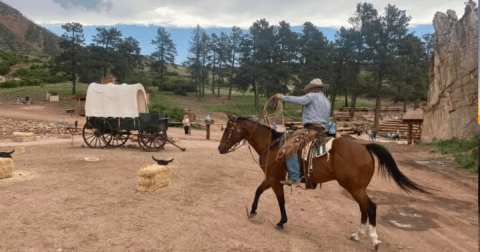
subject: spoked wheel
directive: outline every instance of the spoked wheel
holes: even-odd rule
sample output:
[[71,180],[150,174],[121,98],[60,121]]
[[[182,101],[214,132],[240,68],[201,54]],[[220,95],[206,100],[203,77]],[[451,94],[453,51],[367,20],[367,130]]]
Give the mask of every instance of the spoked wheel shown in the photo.
[[[108,146],[112,140],[112,128],[109,122],[105,120],[92,120],[85,124],[83,128],[83,137],[86,144],[91,148],[104,148]],[[90,124],[90,127],[87,125]]]
[[113,147],[120,147],[124,145],[128,140],[130,135],[130,132],[128,131],[118,131],[116,132],[112,132],[111,137],[112,135],[112,139],[109,145]]
[[146,151],[157,151],[161,149],[162,149],[165,144],[166,140],[166,132],[159,129],[159,127],[155,126],[148,126],[143,129],[144,130],[139,131],[138,138],[138,143],[141,148]]

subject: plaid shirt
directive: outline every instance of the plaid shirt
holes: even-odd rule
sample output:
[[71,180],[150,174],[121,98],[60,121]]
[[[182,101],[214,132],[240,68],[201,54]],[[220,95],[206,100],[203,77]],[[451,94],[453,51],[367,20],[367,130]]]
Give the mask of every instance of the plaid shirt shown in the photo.
[[314,123],[326,126],[329,121],[331,105],[329,101],[321,91],[317,93],[309,93],[303,96],[298,97],[294,96],[283,96],[281,100],[285,102],[293,103],[294,104],[303,105],[302,123],[305,124],[310,123]]

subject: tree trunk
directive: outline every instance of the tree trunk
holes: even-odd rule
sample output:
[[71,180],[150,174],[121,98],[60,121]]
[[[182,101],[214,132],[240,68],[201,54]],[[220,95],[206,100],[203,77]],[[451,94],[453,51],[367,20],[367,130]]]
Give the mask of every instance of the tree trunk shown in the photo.
[[404,109],[403,107],[403,112],[406,112],[406,108],[407,100],[408,99],[404,98],[404,105],[403,103],[404,107],[403,105]]
[[353,118],[354,116],[355,111],[356,107],[356,102],[357,96],[354,92],[352,95],[351,103],[350,116],[351,117]]
[[331,117],[334,116],[335,98],[336,100],[336,90],[333,90],[333,92],[331,96],[332,96],[331,107],[330,115]]
[[212,93],[214,96],[215,92],[215,85],[214,81],[215,75],[215,70],[216,68],[215,69],[216,54],[214,50],[214,57],[213,61],[212,74],[213,75],[212,78]]
[[374,125],[375,131],[378,131],[380,113],[381,109],[381,97],[382,79],[383,75],[384,74],[380,73],[378,83],[377,90],[376,107],[375,112]]
[[74,31],[73,30],[72,41],[72,86],[72,95],[75,95],[76,93],[76,85],[75,64],[75,53],[74,49],[75,41]]
[[349,107],[348,104],[348,99],[347,90],[345,87],[345,107]]
[[158,89],[160,91],[162,91],[163,85],[163,64],[161,67],[160,77],[160,81]]

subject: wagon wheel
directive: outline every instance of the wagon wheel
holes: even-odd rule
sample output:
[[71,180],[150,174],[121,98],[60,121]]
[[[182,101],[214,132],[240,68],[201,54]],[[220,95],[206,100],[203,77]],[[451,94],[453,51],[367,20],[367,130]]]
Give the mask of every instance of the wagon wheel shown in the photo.
[[159,129],[159,127],[151,125],[144,128],[143,130],[139,131],[138,138],[138,143],[141,148],[146,151],[157,151],[161,149],[165,144],[166,138],[164,138],[164,136],[166,137],[166,133],[165,133]]
[[111,143],[110,141],[109,146],[116,147],[120,147],[124,145],[128,140],[130,135],[130,132],[128,131],[118,131],[116,132],[112,132],[111,136],[112,138]]
[[90,128],[87,128],[88,123],[85,124],[83,128],[83,137],[86,144],[91,148],[104,148],[109,145],[112,140],[112,129],[111,125],[108,121],[104,120],[94,120],[89,122],[91,126]]

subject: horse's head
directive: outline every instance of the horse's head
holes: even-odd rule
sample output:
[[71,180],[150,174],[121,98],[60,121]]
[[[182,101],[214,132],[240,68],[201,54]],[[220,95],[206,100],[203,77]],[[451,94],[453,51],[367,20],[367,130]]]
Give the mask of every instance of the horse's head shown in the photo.
[[228,153],[231,148],[239,144],[241,140],[242,140],[246,137],[244,127],[245,125],[236,117],[232,117],[234,116],[227,115],[228,117],[228,121],[218,148],[219,152],[222,154]]

